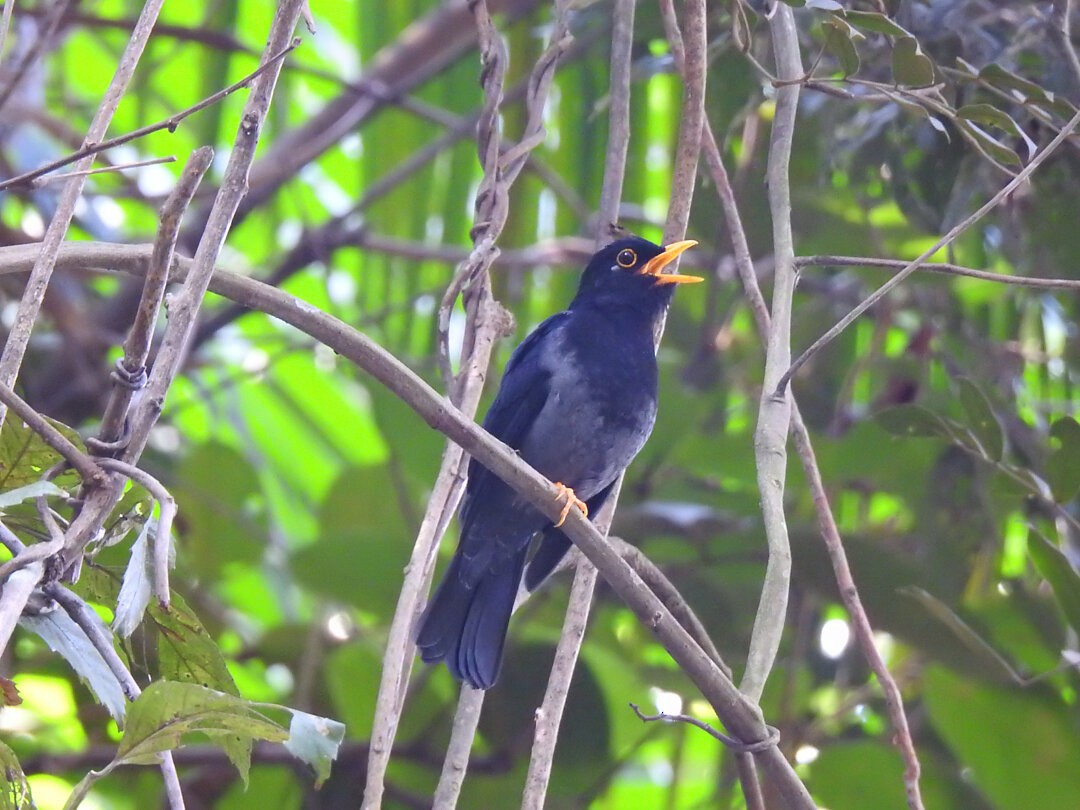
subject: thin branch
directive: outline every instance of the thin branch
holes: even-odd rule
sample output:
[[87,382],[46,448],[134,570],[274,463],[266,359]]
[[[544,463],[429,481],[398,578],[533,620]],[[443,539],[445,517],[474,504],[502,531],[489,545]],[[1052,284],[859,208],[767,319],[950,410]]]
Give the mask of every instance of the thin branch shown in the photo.
[[919,782],[921,769],[903,705],[903,700],[899,687],[889,671],[873,639],[873,631],[854,581],[831,508],[809,436],[800,414],[796,410],[794,440],[797,451],[804,462],[803,467],[813,499],[819,526],[831,561],[839,592],[853,626],[861,650],[881,686],[890,720],[894,730],[894,742],[900,750],[905,763],[904,782],[908,805],[911,810],[922,810],[923,806]]
[[135,389],[133,380],[145,381],[145,370],[155,326],[164,296],[182,217],[213,157],[213,151],[208,145],[193,151],[178,181],[161,210],[160,222],[149,270],[144,281],[141,299],[135,318],[124,345],[124,356],[119,360],[112,393],[98,432],[98,442],[112,445],[121,439],[127,414]]
[[[784,493],[787,468],[787,440],[791,416],[791,400],[787,394],[773,395],[774,385],[790,362],[791,311],[796,277],[794,265],[794,242],[792,233],[789,165],[800,87],[794,82],[779,86],[766,173],[772,225],[774,260],[774,286],[763,383],[754,442],[758,484],[769,551],[768,561],[745,670],[739,689],[759,701],[777,653],[784,628],[790,579],[791,555],[784,506]],[[804,76],[797,31],[791,7],[777,2],[769,21],[778,78],[783,82]]]
[[432,810],[454,810],[467,772],[469,758],[486,691],[462,684],[452,726],[451,737],[433,799]]
[[[1070,279],[1041,278],[997,273],[949,263],[928,263],[921,264],[919,269],[924,271],[956,276],[969,277],[1002,284],[1044,289],[1080,290],[1080,280]],[[827,266],[843,266],[900,269],[907,268],[909,261],[880,258],[824,255],[795,258],[796,267]]]
[[[290,41],[298,19],[301,0],[283,0],[271,24],[265,55],[271,66],[256,78],[243,110],[235,142],[208,220],[194,258],[188,265],[191,269],[172,303],[162,342],[145,390],[137,406],[130,415],[130,437],[120,457],[128,463],[136,464],[162,408],[168,389],[187,355],[187,345],[216,260],[232,223],[235,212],[247,189],[247,177],[258,139],[282,65],[280,58],[276,59]],[[66,556],[71,567],[77,565],[83,548],[99,529],[121,494],[123,482],[117,475],[113,484],[88,494],[82,508],[67,531]]]
[[[35,169],[0,182],[0,190],[18,185],[31,185],[34,180],[57,169],[107,150],[162,130],[174,131],[184,119],[217,103],[238,90],[247,87],[264,72],[273,68],[301,43],[298,37],[282,48],[245,77],[165,119],[104,141],[91,140],[88,134],[86,144],[79,150]],[[82,176],[85,172],[70,172],[65,177]]]
[[[563,625],[541,706],[537,709],[534,736],[521,807],[541,809],[545,802],[559,731],[571,682],[584,638],[597,580],[597,569],[579,553],[567,556],[577,560]],[[609,91],[608,149],[606,153],[604,175],[595,232],[595,245],[598,249],[609,239],[610,226],[618,221],[630,134],[630,88],[635,0],[616,0],[612,12],[612,46]],[[622,485],[620,475],[594,523],[602,535],[608,534]]]
[[[439,364],[451,401],[471,417],[478,406],[495,341],[511,331],[509,316],[492,297],[489,270],[500,251],[494,246],[508,219],[510,187],[527,159],[527,150],[509,158],[502,153],[499,126],[500,107],[504,99],[504,76],[508,55],[491,19],[485,1],[470,2],[480,48],[483,103],[477,121],[477,148],[483,174],[474,205],[473,248],[457,270],[442,299],[438,315]],[[365,810],[381,806],[386,772],[412,666],[414,627],[433,574],[436,552],[463,491],[467,459],[459,447],[448,445],[413,551],[396,608],[386,649],[374,721],[363,804]],[[437,796],[446,808],[455,805],[484,694],[467,696],[463,687],[455,720],[455,736],[445,759]],[[538,143],[551,76],[567,43],[565,10],[558,6],[552,40],[530,75],[526,93],[527,126],[523,142]],[[455,377],[449,363],[448,316],[459,295],[464,294],[466,325],[461,368]]]
[[534,736],[521,806],[522,810],[540,810],[544,807],[559,729],[574,671],[585,634],[597,578],[597,569],[587,560],[579,556],[563,625],[541,707],[536,710]]
[[[0,359],[0,386],[13,388],[52,273],[55,257],[66,234],[85,181],[84,177],[76,176],[69,179],[60,194],[56,204],[56,208],[39,249],[39,256],[28,279]],[[86,134],[85,144],[93,144],[103,137],[133,75],[144,48],[149,38],[164,0],[147,0],[118,64],[116,71]],[[88,156],[78,161],[75,171],[91,168],[92,159]],[[0,406],[0,425],[6,415],[6,407]]]
[[95,463],[93,459],[82,451],[45,418],[7,386],[0,385],[0,402],[22,419],[24,423],[67,461],[79,474],[87,485],[96,485],[102,483],[106,476],[103,470]]
[[1023,183],[1046,161],[1080,124],[1079,111],[1037,155],[1011,180],[982,206],[951,229],[932,246],[906,265],[903,269],[866,298],[799,355],[776,384],[776,393],[782,392],[786,388],[792,377],[807,360],[829,343],[853,322],[917,270],[940,249],[950,244],[961,234],[993,210],[1010,194]]
[[780,734],[777,729],[769,727],[770,734],[766,739],[750,744],[743,743],[719,731],[703,721],[686,714],[670,714],[661,712],[653,715],[647,715],[642,712],[637,704],[631,703],[629,705],[639,719],[646,723],[659,721],[672,723],[673,722],[686,723],[702,730],[736,752],[753,754],[777,745],[780,740]]
[[132,162],[116,164],[78,171],[74,171],[43,177],[30,181],[30,185],[34,188],[39,188],[55,182],[60,182],[75,176],[89,176],[110,173],[115,173],[155,165],[171,164],[177,160],[174,155]]
[[630,135],[630,107],[633,33],[636,0],[615,0],[612,10],[612,42],[609,75],[608,137],[604,171],[595,230],[597,247],[607,240],[609,224],[618,222]]
[[1073,99],[1080,99],[1080,58],[1072,43],[1071,30],[1072,0],[1053,0],[1049,23],[1050,36],[1051,35],[1069,66],[1073,85]]
[[8,33],[10,29],[10,22],[14,5],[14,0],[5,0],[1,18],[0,19],[0,63],[2,63],[4,51]]

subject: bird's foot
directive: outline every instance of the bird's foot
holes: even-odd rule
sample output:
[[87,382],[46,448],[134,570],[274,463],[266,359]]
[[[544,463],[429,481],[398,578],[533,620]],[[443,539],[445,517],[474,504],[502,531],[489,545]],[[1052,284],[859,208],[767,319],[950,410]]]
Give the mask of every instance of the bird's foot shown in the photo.
[[556,493],[555,500],[560,501],[565,500],[566,502],[560,513],[559,519],[554,525],[556,528],[562,526],[566,519],[572,507],[576,506],[582,513],[587,518],[589,513],[586,503],[577,497],[572,488],[566,486],[559,482],[555,482]]

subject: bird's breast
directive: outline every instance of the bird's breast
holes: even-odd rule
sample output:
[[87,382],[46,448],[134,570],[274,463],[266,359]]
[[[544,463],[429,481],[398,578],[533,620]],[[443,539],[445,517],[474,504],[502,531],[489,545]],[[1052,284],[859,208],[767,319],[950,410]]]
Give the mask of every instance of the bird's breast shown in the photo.
[[651,432],[656,416],[657,370],[650,334],[634,335],[613,328],[613,324],[601,323],[572,324],[546,346],[542,361],[551,374],[549,395],[521,451],[523,458],[548,477],[574,488],[580,498],[589,498],[612,481],[639,452]]

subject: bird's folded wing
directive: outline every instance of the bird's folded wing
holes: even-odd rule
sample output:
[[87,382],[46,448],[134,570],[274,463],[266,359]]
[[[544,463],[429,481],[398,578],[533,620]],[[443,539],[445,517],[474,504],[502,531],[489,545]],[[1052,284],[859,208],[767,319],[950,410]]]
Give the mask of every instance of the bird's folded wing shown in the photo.
[[[519,450],[549,397],[552,370],[546,366],[542,344],[563,326],[570,314],[563,312],[548,318],[518,346],[507,365],[500,387],[483,423],[487,431],[515,450]],[[498,478],[474,459],[470,463],[466,494],[461,513],[462,524],[468,526],[477,507],[490,498],[494,487],[504,486]]]

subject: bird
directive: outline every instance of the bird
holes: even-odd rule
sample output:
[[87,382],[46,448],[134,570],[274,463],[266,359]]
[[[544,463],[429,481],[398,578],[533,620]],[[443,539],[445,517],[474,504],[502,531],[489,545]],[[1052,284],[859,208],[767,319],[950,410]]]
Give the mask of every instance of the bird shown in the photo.
[[655,336],[677,285],[700,282],[700,277],[661,272],[696,241],[683,239],[663,247],[633,235],[615,240],[595,253],[584,268],[576,295],[566,309],[544,320],[513,352],[482,426],[555,484],[554,499],[563,504],[559,519],[553,522],[475,459],[470,461],[466,489],[459,514],[460,534],[458,547],[418,623],[416,642],[424,663],[445,662],[452,676],[476,689],[489,689],[497,680],[510,619],[522,579],[529,592],[535,590],[568,551],[572,541],[559,529],[573,507],[595,518],[619,477],[644,445],[655,423],[658,393]]

